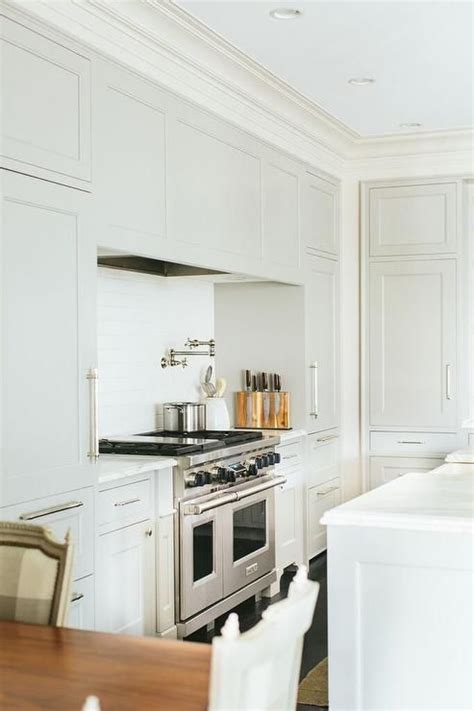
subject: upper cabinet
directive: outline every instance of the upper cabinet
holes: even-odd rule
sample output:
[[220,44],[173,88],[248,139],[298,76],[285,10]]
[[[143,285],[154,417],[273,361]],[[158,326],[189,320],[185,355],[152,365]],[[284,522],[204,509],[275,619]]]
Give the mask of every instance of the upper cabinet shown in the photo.
[[380,187],[370,187],[369,192],[369,211],[370,219],[369,238],[370,256],[417,255],[456,252],[458,226],[457,185],[455,181],[435,183],[418,183]]
[[7,18],[2,18],[2,150],[2,165],[9,169],[68,184],[75,184],[74,180],[91,181],[91,142],[90,61],[79,54]]
[[263,261],[284,266],[298,267],[300,260],[300,184],[301,180],[299,166],[293,162],[279,155],[276,151],[269,151],[263,166]]
[[417,261],[394,261],[374,262],[370,265],[369,310],[370,343],[369,358],[370,425],[375,426],[393,426],[410,428],[455,427],[457,423],[457,334],[456,263],[455,259]]
[[305,251],[310,253],[319,252],[337,256],[339,249],[339,189],[336,185],[315,176],[308,172],[305,176],[304,191],[302,198],[302,215],[303,243]]
[[152,253],[157,250],[166,236],[166,201],[165,192],[166,170],[166,154],[165,139],[168,104],[166,95],[152,84],[108,63],[98,61],[95,65],[98,79],[95,97],[95,115],[94,188],[99,206],[100,219],[106,222],[103,243],[115,247]]
[[88,371],[95,366],[96,312],[95,284],[96,256],[88,214],[89,194],[40,180],[1,170],[3,178],[1,288],[2,315],[1,319],[2,343],[1,454],[2,505],[64,492],[93,482],[92,470],[87,455],[91,445],[89,440],[90,410]]
[[177,242],[199,247],[204,252],[210,250],[231,255],[244,255],[248,258],[260,260],[262,249],[261,226],[261,161],[258,150],[258,143],[245,134],[208,114],[183,104],[169,130],[169,179],[167,189],[170,238]]

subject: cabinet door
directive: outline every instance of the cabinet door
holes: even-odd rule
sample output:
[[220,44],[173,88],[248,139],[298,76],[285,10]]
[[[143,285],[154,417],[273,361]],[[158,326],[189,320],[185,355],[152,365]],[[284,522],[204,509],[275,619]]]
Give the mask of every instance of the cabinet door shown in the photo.
[[101,631],[139,635],[154,634],[156,629],[155,547],[154,529],[151,520],[99,536],[97,554],[96,595],[96,628]]
[[157,632],[162,633],[171,628],[175,623],[175,607],[174,602],[175,598],[174,575],[175,564],[174,559],[174,514],[164,516],[160,516],[158,524],[158,540],[156,553],[157,567],[157,572],[156,576],[157,584]]
[[338,281],[339,267],[338,262],[327,258],[309,257],[306,284],[306,349],[308,369],[307,375],[306,430],[311,433],[337,427],[339,423],[339,288]]
[[2,61],[2,165],[7,168],[63,182],[69,182],[66,176],[90,181],[90,60],[7,18],[2,18],[2,39],[1,43]]
[[339,479],[335,479],[317,487],[313,487],[308,490],[307,509],[308,541],[307,549],[309,559],[314,557],[326,549],[326,526],[320,523],[321,519],[326,511],[339,505],[341,501],[341,496],[340,483]]
[[456,426],[456,318],[456,264],[454,260],[432,260],[425,261],[371,263],[370,268],[370,349],[370,424],[377,426],[424,427]]
[[67,627],[85,630],[94,630],[95,626],[94,593],[94,579],[92,575],[85,578],[73,582],[72,587],[71,601],[69,611],[69,617]]
[[97,93],[95,130],[94,173],[94,188],[101,205],[101,218],[106,221],[105,242],[109,245],[154,253],[166,235],[165,176],[166,172],[165,141],[167,100],[165,95],[154,86],[122,69],[104,62],[98,62],[96,67],[100,89]]
[[447,253],[456,251],[457,237],[457,183],[417,184],[412,185],[371,188],[369,193],[370,207],[370,255],[377,256]]
[[299,209],[299,190],[300,178],[297,165],[275,153],[263,164],[263,259],[267,262],[289,267],[297,267],[299,263],[300,248]]
[[444,463],[442,459],[426,458],[381,457],[371,457],[369,466],[370,470],[370,480],[369,484],[371,489],[393,480],[410,472],[428,472]]
[[339,189],[334,185],[307,172],[305,181],[302,205],[303,217],[303,235],[304,247],[307,252],[321,252],[336,255],[339,250]]
[[280,570],[293,563],[301,563],[303,559],[302,554],[302,526],[303,514],[301,476],[300,471],[285,474],[288,480],[283,486],[275,488],[275,519],[276,549],[276,567]]
[[3,362],[2,367],[2,465],[3,503],[14,503],[69,490],[92,482],[92,468],[88,460],[90,399],[87,372],[96,363],[96,300],[95,296],[96,256],[88,214],[90,197],[82,192],[9,172],[3,172],[3,216],[1,273]]

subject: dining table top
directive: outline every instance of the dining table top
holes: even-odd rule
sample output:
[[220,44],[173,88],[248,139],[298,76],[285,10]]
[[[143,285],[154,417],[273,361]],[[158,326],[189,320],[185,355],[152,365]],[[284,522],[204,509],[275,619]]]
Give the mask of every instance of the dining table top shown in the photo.
[[99,698],[101,711],[154,711],[204,711],[207,707],[211,657],[211,645],[147,637],[138,637],[13,622],[0,622],[0,709],[17,710],[80,711],[87,696],[93,695]]

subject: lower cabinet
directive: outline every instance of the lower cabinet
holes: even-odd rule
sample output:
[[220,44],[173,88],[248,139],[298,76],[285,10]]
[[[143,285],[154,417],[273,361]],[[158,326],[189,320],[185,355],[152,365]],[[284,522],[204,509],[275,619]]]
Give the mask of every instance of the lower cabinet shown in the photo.
[[155,635],[156,627],[155,544],[155,528],[151,519],[98,536],[96,587],[97,592],[96,619],[96,629],[102,631],[139,635]]
[[422,458],[406,457],[377,457],[370,457],[369,470],[369,485],[370,489],[377,487],[395,479],[409,472],[428,472],[444,463],[444,460],[440,458],[432,458],[426,457]]
[[307,546],[308,559],[312,559],[326,549],[326,527],[320,523],[323,514],[328,510],[337,506],[341,503],[341,494],[340,479],[337,478],[318,486],[313,487],[308,490],[307,497],[307,523],[308,527]]
[[85,630],[95,630],[94,591],[94,576],[92,575],[73,582],[72,587],[71,600],[67,627]]
[[302,547],[302,516],[303,512],[302,493],[300,478],[300,471],[285,474],[287,478],[286,484],[276,488],[275,495],[276,546],[276,567],[280,571],[292,563],[299,563],[303,562]]

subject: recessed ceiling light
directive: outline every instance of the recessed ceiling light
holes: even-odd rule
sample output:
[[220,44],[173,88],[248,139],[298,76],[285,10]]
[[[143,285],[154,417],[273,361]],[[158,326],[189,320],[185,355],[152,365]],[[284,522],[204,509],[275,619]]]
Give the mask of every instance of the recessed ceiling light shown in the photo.
[[353,84],[351,85],[362,86],[369,85],[375,83],[376,80],[374,78],[364,77],[356,77],[348,80],[348,83]]
[[409,122],[405,123],[401,123],[400,126],[402,128],[418,128],[422,126],[422,124],[418,122]]
[[273,10],[269,13],[272,18],[279,20],[288,20],[295,19],[301,16],[301,11],[297,9],[291,8],[280,8]]

